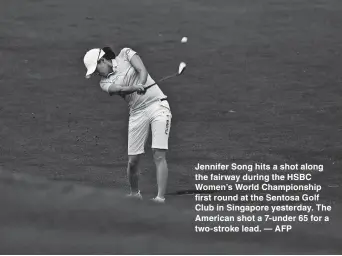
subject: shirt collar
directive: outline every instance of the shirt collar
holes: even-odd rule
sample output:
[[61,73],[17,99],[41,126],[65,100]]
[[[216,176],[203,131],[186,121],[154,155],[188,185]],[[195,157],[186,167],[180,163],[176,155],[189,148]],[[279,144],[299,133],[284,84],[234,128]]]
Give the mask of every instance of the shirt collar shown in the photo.
[[112,64],[113,68],[112,66],[113,72],[109,73],[107,76],[107,78],[114,74],[117,70],[118,64],[116,60],[117,59],[112,59]]

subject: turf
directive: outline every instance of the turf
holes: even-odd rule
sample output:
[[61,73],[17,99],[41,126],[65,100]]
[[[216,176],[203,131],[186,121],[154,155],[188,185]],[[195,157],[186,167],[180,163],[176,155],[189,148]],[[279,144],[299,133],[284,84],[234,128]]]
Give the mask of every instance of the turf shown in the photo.
[[[108,45],[118,51],[123,47],[130,47],[137,51],[155,79],[175,71],[180,61],[185,61],[188,65],[185,75],[160,85],[169,98],[173,114],[168,158],[170,171],[169,193],[194,189],[194,167],[199,162],[205,164],[220,162],[259,163],[319,163],[325,166],[324,173],[316,177],[324,187],[323,198],[334,201],[336,217],[340,211],[341,153],[342,102],[341,79],[341,51],[342,3],[336,0],[324,1],[313,0],[205,1],[156,0],[74,1],[29,0],[25,1],[1,1],[0,6],[1,33],[0,38],[1,85],[0,102],[0,163],[6,172],[29,175],[29,184],[38,177],[44,177],[46,186],[50,188],[64,186],[65,182],[91,190],[94,195],[91,201],[81,200],[79,210],[86,206],[83,217],[71,222],[66,216],[77,211],[62,203],[73,194],[61,194],[58,189],[51,192],[60,202],[61,217],[54,211],[55,207],[49,198],[34,199],[43,191],[33,186],[16,190],[2,181],[4,191],[15,194],[12,201],[2,194],[2,207],[8,211],[1,233],[8,238],[0,241],[0,248],[7,253],[39,252],[106,253],[259,253],[340,252],[338,227],[342,227],[338,216],[323,231],[307,228],[287,236],[264,235],[260,236],[230,235],[197,237],[191,229],[193,215],[184,214],[193,209],[193,201],[188,197],[170,197],[167,210],[153,208],[143,203],[143,213],[135,208],[135,204],[121,202],[123,207],[116,207],[126,188],[127,107],[123,99],[108,96],[100,90],[97,79],[84,80],[85,71],[82,61],[85,51],[94,47]],[[156,182],[149,141],[146,154],[143,158],[141,188],[147,197],[154,195]],[[55,221],[55,225],[35,223],[30,216],[39,209],[46,213],[41,221]],[[184,35],[190,39],[186,45],[179,44]],[[96,229],[103,225],[107,231],[100,235]],[[158,222],[145,218],[156,213]],[[27,208],[22,203],[22,196],[28,196]],[[26,225],[13,225],[21,218]],[[119,223],[120,219],[126,219],[127,228]],[[9,174],[13,184],[18,181]],[[88,224],[100,220],[102,224]],[[17,216],[12,212],[27,213]],[[125,218],[132,218],[132,224]]]

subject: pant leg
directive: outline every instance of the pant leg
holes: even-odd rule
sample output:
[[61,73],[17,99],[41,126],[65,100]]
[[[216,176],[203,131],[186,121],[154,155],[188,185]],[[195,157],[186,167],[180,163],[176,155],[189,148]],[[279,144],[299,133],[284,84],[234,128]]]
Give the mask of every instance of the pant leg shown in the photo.
[[136,155],[145,153],[145,145],[148,138],[149,132],[150,123],[148,117],[144,111],[139,111],[141,112],[130,115],[129,119],[128,132],[128,155]]
[[171,111],[169,107],[167,102],[158,102],[151,108],[151,112],[149,113],[151,126],[152,136],[152,148],[155,149],[163,149],[167,150],[168,148],[168,143],[171,126],[171,122],[172,116]]

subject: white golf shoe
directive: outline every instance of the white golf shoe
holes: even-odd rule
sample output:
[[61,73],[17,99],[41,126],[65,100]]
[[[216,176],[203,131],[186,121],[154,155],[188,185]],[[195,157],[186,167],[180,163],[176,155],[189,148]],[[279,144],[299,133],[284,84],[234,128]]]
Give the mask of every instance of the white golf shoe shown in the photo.
[[163,198],[156,196],[158,197],[153,198],[152,201],[158,203],[165,203],[165,198]]
[[143,199],[141,194],[139,190],[138,192],[132,193],[132,192],[126,196],[129,198],[137,199],[142,200]]

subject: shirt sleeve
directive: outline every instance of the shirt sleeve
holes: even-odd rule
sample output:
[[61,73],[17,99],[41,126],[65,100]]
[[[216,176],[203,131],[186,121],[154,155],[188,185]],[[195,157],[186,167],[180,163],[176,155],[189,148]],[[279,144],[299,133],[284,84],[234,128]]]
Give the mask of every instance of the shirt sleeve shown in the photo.
[[110,86],[110,83],[108,82],[100,81],[100,86],[102,90],[108,93],[110,92],[108,91]]
[[132,57],[136,54],[136,52],[130,48],[123,48],[121,52],[121,53],[123,57],[126,61],[130,61]]

